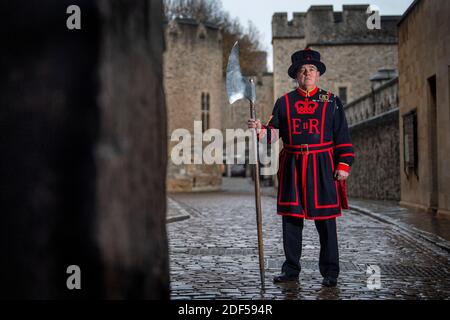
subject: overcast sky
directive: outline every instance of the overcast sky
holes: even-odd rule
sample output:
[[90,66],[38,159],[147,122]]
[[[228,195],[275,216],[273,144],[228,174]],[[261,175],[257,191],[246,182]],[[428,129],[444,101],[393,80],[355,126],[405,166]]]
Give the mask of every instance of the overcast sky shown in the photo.
[[274,12],[288,12],[288,20],[292,19],[292,12],[306,12],[311,5],[334,5],[334,11],[342,11],[342,4],[369,4],[378,6],[381,15],[402,15],[414,0],[373,0],[369,1],[353,0],[347,0],[343,1],[339,0],[222,0],[223,8],[230,13],[232,17],[238,17],[242,25],[247,26],[249,20],[257,27],[261,34],[264,49],[268,51],[268,63],[269,71],[272,71],[271,19]]

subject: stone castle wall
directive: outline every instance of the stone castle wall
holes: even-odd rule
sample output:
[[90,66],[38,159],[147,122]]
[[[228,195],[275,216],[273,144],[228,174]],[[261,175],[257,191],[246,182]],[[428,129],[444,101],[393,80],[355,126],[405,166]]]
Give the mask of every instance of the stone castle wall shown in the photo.
[[348,196],[371,199],[386,200],[400,200],[400,170],[399,131],[398,124],[399,120],[398,105],[398,77],[347,105],[345,111],[356,156],[348,182]]
[[[169,140],[174,129],[185,128],[193,135],[194,131],[194,121],[202,121],[202,94],[209,94],[209,108],[210,128],[221,129],[221,110],[223,103],[224,80],[222,74],[222,38],[220,30],[215,26],[202,24],[190,19],[176,19],[166,24],[166,51],[164,55],[164,81],[168,114],[168,136]],[[169,142],[168,180],[167,185],[168,191],[186,191],[219,189],[221,184],[221,175],[220,166],[199,164],[185,165],[174,165],[170,159],[172,147],[179,142]]]
[[[447,16],[450,11],[450,2],[445,0],[424,0],[416,2],[404,16],[402,21],[399,25],[399,54],[400,60],[399,69],[400,119],[401,167],[402,205],[450,215],[450,173],[448,164],[450,152],[450,36],[448,31],[450,27],[450,21]],[[417,154],[416,171],[405,168],[404,159],[404,147],[403,116],[414,110],[417,112]]]

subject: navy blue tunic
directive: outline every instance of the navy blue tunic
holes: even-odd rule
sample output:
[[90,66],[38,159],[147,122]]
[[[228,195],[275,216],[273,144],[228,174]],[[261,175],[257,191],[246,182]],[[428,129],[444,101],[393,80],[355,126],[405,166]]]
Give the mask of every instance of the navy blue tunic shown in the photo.
[[270,120],[264,127],[259,137],[266,135],[268,143],[272,143],[278,139],[276,128],[283,142],[283,148],[279,154],[277,214],[309,219],[330,219],[341,215],[342,203],[339,191],[339,182],[332,177],[336,168],[349,169],[354,159],[354,152],[342,103],[338,97],[318,88],[308,92],[298,89],[288,93],[276,101]]

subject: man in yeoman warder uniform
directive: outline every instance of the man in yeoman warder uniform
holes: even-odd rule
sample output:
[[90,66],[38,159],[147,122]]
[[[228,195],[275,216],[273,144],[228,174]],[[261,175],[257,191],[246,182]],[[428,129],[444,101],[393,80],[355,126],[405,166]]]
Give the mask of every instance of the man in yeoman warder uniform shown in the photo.
[[288,70],[288,75],[298,81],[299,87],[277,99],[268,124],[263,126],[259,120],[248,120],[248,128],[257,128],[259,139],[267,138],[267,143],[274,143],[281,136],[283,143],[283,148],[279,154],[277,213],[282,216],[283,242],[286,259],[282,267],[282,273],[274,278],[273,282],[297,281],[301,269],[300,262],[302,247],[302,232],[305,219],[313,219],[320,238],[320,248],[319,267],[323,280],[322,285],[329,287],[336,286],[339,273],[339,258],[336,225],[336,217],[341,216],[341,209],[347,209],[346,180],[349,175],[350,167],[354,160],[354,152],[342,103],[338,97],[317,87],[319,77],[325,73],[326,67],[320,60],[320,52],[308,48],[296,52],[291,56],[292,64]]

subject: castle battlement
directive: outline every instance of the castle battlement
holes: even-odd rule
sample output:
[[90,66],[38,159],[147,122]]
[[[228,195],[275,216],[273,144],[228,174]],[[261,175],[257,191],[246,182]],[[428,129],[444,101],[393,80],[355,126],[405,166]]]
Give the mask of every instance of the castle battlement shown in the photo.
[[272,20],[272,36],[280,38],[305,38],[305,23],[306,13],[298,12],[294,12],[292,20],[288,21],[287,13],[285,12],[274,13]]
[[168,40],[189,42],[189,44],[193,45],[205,42],[207,42],[210,44],[215,43],[221,46],[222,36],[221,30],[218,26],[208,23],[203,23],[191,18],[176,18],[170,21],[165,21],[166,39]]
[[273,15],[272,22],[272,38],[298,38],[306,40],[307,45],[327,45],[350,44],[376,44],[397,43],[398,41],[396,25],[401,16],[381,16],[381,29],[368,30],[366,22],[371,14],[366,13],[369,4],[365,5],[343,5],[342,12],[334,11],[332,5],[315,5],[310,7],[307,12],[294,12],[292,20],[288,21],[286,12],[278,12]]

